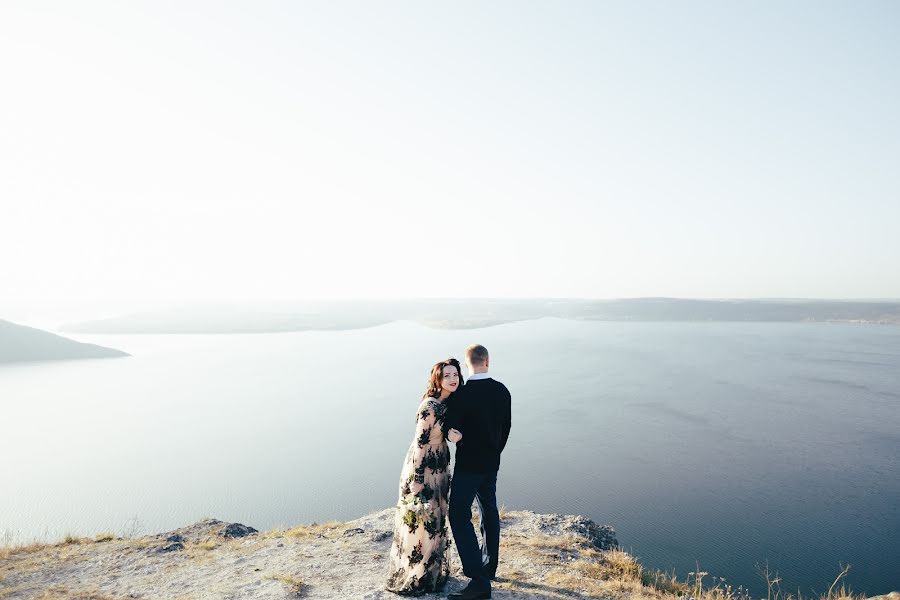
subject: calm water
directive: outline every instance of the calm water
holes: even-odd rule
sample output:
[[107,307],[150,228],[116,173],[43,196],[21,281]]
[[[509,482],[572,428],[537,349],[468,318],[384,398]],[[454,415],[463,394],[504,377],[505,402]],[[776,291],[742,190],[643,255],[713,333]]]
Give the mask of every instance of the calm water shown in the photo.
[[478,341],[491,349],[494,373],[513,392],[513,428],[498,482],[500,500],[510,508],[583,514],[616,528],[620,542],[651,566],[685,572],[701,569],[763,592],[754,564],[766,561],[781,573],[787,590],[824,591],[842,564],[851,563],[850,584],[869,595],[900,589],[900,327],[813,324],[584,323],[547,319],[479,330],[438,332],[405,322],[359,331],[232,336],[82,336],[78,338],[127,350],[133,358],[0,367],[0,493],[0,534],[8,541],[135,529],[148,533],[175,528],[209,516],[246,523],[262,529],[318,520],[348,519],[394,504],[400,466],[412,434],[414,413],[431,363]]

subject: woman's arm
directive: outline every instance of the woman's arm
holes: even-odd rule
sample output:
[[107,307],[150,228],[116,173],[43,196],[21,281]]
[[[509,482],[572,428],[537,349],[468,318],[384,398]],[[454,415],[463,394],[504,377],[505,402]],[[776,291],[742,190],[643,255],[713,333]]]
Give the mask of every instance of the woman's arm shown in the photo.
[[425,461],[432,430],[436,425],[436,416],[430,402],[426,401],[420,405],[417,416],[412,461],[413,471],[411,475],[410,488],[414,495],[424,490],[424,477]]

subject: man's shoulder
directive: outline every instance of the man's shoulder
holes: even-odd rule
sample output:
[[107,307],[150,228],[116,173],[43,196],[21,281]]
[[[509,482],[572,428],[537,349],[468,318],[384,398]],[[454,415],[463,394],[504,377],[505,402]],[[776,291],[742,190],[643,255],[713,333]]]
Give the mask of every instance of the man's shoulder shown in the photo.
[[500,381],[492,377],[485,380],[489,382],[496,387],[500,387],[501,388],[506,389],[506,386]]
[[493,395],[503,395],[510,398],[510,393],[507,387],[501,382],[491,377],[483,379],[475,380],[472,383],[478,384],[478,389],[481,389]]

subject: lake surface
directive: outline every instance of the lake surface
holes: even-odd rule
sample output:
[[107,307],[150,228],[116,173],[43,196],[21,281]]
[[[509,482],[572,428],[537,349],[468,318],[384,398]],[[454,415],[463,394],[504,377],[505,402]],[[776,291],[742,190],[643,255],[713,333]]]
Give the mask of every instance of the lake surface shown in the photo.
[[56,539],[67,533],[163,532],[209,516],[265,529],[313,521],[348,519],[393,505],[404,454],[413,436],[414,415],[431,364],[449,354],[460,358],[468,343],[483,343],[492,352],[492,373],[510,388],[513,398],[513,427],[498,481],[498,499],[510,509],[582,514],[615,527],[620,543],[648,565],[685,574],[696,567],[765,596],[755,565],[766,561],[781,574],[786,591],[824,592],[843,564],[851,563],[850,584],[871,596],[900,588],[900,327],[839,324],[699,323],[607,323],[546,319],[475,330],[431,330],[406,321],[364,330],[246,335],[80,336],[76,339],[119,348],[134,355],[128,358],[0,366],[0,542]]

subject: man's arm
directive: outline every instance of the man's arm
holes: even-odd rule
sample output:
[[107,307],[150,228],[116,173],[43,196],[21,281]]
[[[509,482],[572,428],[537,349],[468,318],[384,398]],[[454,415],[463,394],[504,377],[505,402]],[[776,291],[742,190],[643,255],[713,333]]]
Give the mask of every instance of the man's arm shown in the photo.
[[458,390],[447,405],[447,409],[444,418],[444,423],[442,429],[446,438],[450,429],[456,429],[460,431],[464,431],[461,426],[464,420],[464,406],[465,402],[463,397],[462,390]]
[[442,425],[442,430],[445,437],[446,437],[450,429],[455,427],[454,423],[456,416],[456,399],[452,399],[447,405]]
[[500,447],[500,451],[502,452],[507,442],[511,428],[511,398],[508,392],[507,392],[505,400],[505,412]]

